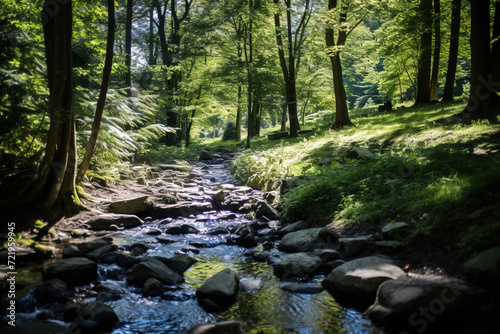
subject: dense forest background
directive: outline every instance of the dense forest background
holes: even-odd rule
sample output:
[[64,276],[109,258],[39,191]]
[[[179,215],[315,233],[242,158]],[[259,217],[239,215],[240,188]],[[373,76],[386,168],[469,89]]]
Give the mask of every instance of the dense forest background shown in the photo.
[[[463,111],[442,121],[483,118],[496,121],[498,113],[500,10],[499,1],[478,0],[356,1],[277,0],[271,1],[134,0],[100,1],[3,1],[0,5],[0,101],[1,186],[17,188],[21,207],[28,202],[50,220],[81,210],[75,186],[89,172],[109,170],[128,162],[150,162],[152,155],[166,147],[188,147],[207,138],[224,137],[251,148],[251,139],[274,130],[289,131],[289,137],[298,137],[301,129],[324,127],[339,128],[353,124],[349,116],[352,110],[372,109],[390,99],[393,105],[420,105],[457,100],[467,103]],[[12,194],[4,192],[1,197],[12,198]]]

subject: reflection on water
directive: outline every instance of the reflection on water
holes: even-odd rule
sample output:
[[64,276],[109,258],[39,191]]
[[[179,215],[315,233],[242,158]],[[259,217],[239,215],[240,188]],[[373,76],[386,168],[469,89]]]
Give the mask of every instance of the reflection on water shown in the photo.
[[[128,291],[121,300],[109,302],[124,325],[115,330],[112,334],[165,333],[183,333],[191,327],[197,324],[228,320],[241,320],[244,333],[251,334],[282,334],[299,333],[303,334],[368,333],[385,333],[362,316],[359,312],[341,307],[327,291],[317,294],[294,294],[286,292],[279,287],[279,281],[273,273],[273,268],[265,263],[253,262],[247,259],[244,254],[247,250],[237,246],[220,245],[215,247],[200,248],[200,254],[192,256],[199,261],[186,272],[183,292],[194,297],[185,301],[163,300],[159,297],[145,297],[139,293],[139,289],[128,287],[124,281],[105,281],[104,284],[115,284],[114,289]],[[260,290],[249,292],[240,291],[237,301],[228,309],[222,312],[211,314],[200,307],[194,295],[196,289],[215,274],[228,267],[237,272],[240,278],[254,278],[262,280],[263,285]],[[155,238],[144,233],[147,228],[158,228],[154,223],[139,230],[122,231],[112,236],[116,242],[124,245],[139,242],[147,243],[150,248],[147,255],[160,256],[172,256],[176,251],[193,241],[198,241],[204,236],[196,235],[173,236],[178,242],[171,244],[160,244]],[[185,221],[194,225],[199,229],[206,230],[208,226],[213,226],[213,222],[197,222],[196,217]],[[228,225],[238,223],[245,218],[239,217],[238,220],[222,223]],[[212,242],[222,236],[208,236]]]

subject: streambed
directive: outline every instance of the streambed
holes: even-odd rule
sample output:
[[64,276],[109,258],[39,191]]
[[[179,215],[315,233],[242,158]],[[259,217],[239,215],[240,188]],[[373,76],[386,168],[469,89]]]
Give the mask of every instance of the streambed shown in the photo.
[[[120,269],[116,264],[99,264],[99,284],[107,290],[119,292],[121,299],[105,301],[107,305],[111,306],[120,320],[119,326],[114,327],[113,334],[162,333],[184,333],[194,325],[229,320],[240,321],[244,333],[386,333],[381,329],[375,326],[358,311],[340,306],[327,291],[315,294],[293,293],[287,292],[280,288],[280,282],[273,272],[273,267],[265,262],[256,262],[252,256],[252,251],[262,251],[262,243],[255,248],[245,248],[226,242],[232,236],[227,234],[213,235],[205,234],[210,230],[221,225],[229,229],[241,224],[255,222],[241,213],[224,210],[211,210],[186,217],[179,217],[172,220],[165,217],[153,220],[139,227],[109,233],[105,236],[112,238],[114,244],[126,250],[133,244],[142,244],[148,247],[147,256],[171,257],[187,249],[186,253],[198,261],[184,274],[185,282],[181,288],[171,292],[171,299],[167,300],[161,296],[153,297],[144,296],[138,288],[127,284],[124,276],[117,279],[111,274]],[[258,284],[248,292],[240,291],[237,300],[229,309],[214,313],[207,312],[199,304],[195,296],[196,288],[200,286],[209,278],[225,268],[230,268],[238,274],[241,279],[248,279]],[[221,184],[234,184],[228,166],[219,161],[215,164],[197,162],[193,163],[193,173],[198,174],[203,189],[216,193]],[[194,234],[168,235],[164,234],[165,228],[173,223],[185,223],[195,227],[201,232]],[[160,242],[154,232],[160,230],[164,236],[172,239],[170,243]],[[82,288],[85,303],[95,300],[95,294],[86,294]],[[278,256],[282,253],[277,249],[276,241],[268,252]],[[190,195],[195,199],[202,199],[203,195],[194,191]],[[19,315],[19,319],[30,319],[30,311]],[[324,276],[318,276],[313,279],[311,284],[321,282]],[[262,193],[252,191],[252,197],[262,198]],[[272,233],[269,228],[258,232],[259,234]],[[42,312],[40,307],[36,305],[34,314]],[[36,277],[36,269],[24,272],[29,272]],[[188,250],[193,245],[198,245],[196,249]]]

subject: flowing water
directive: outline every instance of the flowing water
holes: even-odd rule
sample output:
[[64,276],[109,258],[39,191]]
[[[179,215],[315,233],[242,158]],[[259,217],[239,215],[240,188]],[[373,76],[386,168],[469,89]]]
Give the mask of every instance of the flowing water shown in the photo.
[[[165,300],[160,297],[147,297],[141,294],[140,289],[126,284],[125,279],[119,280],[107,279],[109,273],[118,266],[99,264],[99,280],[104,288],[119,292],[121,299],[107,302],[117,314],[121,324],[111,333],[122,334],[182,333],[196,324],[230,320],[241,320],[243,332],[248,334],[253,333],[273,334],[290,333],[312,334],[321,333],[385,333],[375,326],[359,312],[340,306],[328,292],[324,291],[318,294],[299,294],[286,292],[279,287],[280,282],[273,273],[273,268],[266,263],[256,262],[248,255],[249,250],[242,247],[226,244],[227,235],[207,235],[202,233],[221,225],[229,228],[242,223],[251,222],[243,214],[226,211],[209,211],[194,216],[175,219],[176,223],[182,221],[193,225],[202,232],[198,234],[168,235],[177,242],[168,244],[160,243],[154,235],[147,235],[148,231],[154,229],[165,229],[170,220],[160,219],[133,229],[119,231],[109,234],[115,244],[125,248],[136,243],[147,244],[149,256],[171,257],[184,247],[192,243],[202,243],[207,246],[199,248],[200,254],[188,253],[199,261],[185,273],[185,282],[180,289],[172,293],[179,300]],[[260,289],[249,292],[240,291],[237,300],[229,309],[216,313],[209,313],[199,305],[195,296],[196,288],[200,286],[209,278],[218,272],[228,267],[237,272],[240,278],[258,279],[263,283]],[[217,184],[234,182],[230,176],[228,168],[222,165],[206,165],[199,163],[194,166],[195,171],[201,174],[206,187],[213,187]],[[324,277],[318,276],[313,281],[319,282]],[[270,253],[279,253],[276,247]],[[192,193],[194,197],[202,195]]]

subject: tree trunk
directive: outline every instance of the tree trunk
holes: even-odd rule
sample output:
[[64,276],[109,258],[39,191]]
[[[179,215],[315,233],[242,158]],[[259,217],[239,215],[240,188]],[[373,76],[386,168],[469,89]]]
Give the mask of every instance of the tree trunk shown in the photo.
[[132,20],[133,4],[133,0],[127,0],[126,22],[125,27],[125,62],[127,70],[125,83],[128,96],[131,96],[131,56],[132,34]]
[[[330,59],[332,68],[334,91],[336,106],[336,115],[334,127],[340,127],[353,125],[349,117],[345,90],[342,73],[342,69],[340,55],[340,50],[330,50]],[[336,45],[334,38],[334,32],[333,27],[327,27],[325,37],[327,48],[334,49]],[[340,30],[338,39],[337,46],[344,46],[347,35],[346,30]],[[337,5],[337,1],[333,0],[329,0],[328,9],[331,10],[335,9]],[[347,16],[347,12],[340,16],[340,27],[346,22]]]
[[282,132],[286,131],[287,115],[287,106],[288,108],[286,101],[284,101],[282,105],[282,114],[281,123],[281,127],[280,131]]
[[256,118],[255,125],[255,133],[256,137],[260,137],[261,131],[261,126],[262,108],[262,103],[260,102],[258,102],[258,106]]
[[494,66],[493,80],[496,84],[495,89],[497,93],[500,92],[500,1],[495,1],[495,12],[493,28],[493,37],[492,52],[493,68]]
[[415,105],[430,102],[431,93],[430,89],[431,69],[432,47],[432,0],[420,0],[420,15],[422,22],[422,27],[420,47],[420,52],[418,64],[417,85],[417,95]]
[[242,114],[241,105],[242,89],[241,85],[238,84],[237,89],[237,103],[236,122],[236,140],[237,142],[241,142],[241,130]]
[[259,128],[260,124],[259,121],[259,117],[260,103],[257,99],[255,94],[253,94],[252,108],[251,125],[251,138],[253,138],[258,137],[260,133]]
[[93,157],[101,124],[105,103],[111,75],[114,53],[114,38],[116,26],[114,7],[114,0],[108,0],[108,21],[107,44],[105,62],[103,72],[103,77],[92,128],[90,136],[86,146],[86,150],[77,175],[77,182],[81,182],[83,179],[90,165],[91,158]]
[[149,11],[150,26],[149,29],[149,59],[148,64],[151,65],[156,65],[155,45],[156,45],[155,41],[154,30],[154,8],[152,5]]
[[[286,98],[287,96],[288,111],[290,122],[290,137],[298,137],[298,132],[300,129],[297,113],[297,102],[295,80],[295,65],[292,35],[291,8],[291,0],[286,1],[287,9],[287,28],[289,45],[288,46],[288,65],[284,53],[284,48],[281,30],[279,13],[274,13],[276,37],[280,62],[285,84]],[[275,5],[279,3],[279,0],[274,0]]]
[[[299,137],[298,131],[300,130],[300,126],[298,116],[297,96],[296,91],[296,83],[295,79],[296,75],[295,70],[295,52],[293,43],[292,30],[291,7],[291,0],[286,0],[287,10],[287,24],[288,40],[289,44],[288,48],[289,80],[287,91],[287,98],[291,106],[288,109],[290,121],[290,137]],[[290,92],[288,92],[289,88]]]
[[434,21],[434,49],[432,69],[432,74],[430,84],[430,101],[434,101],[437,100],[437,94],[439,74],[439,68],[441,45],[441,32],[440,23],[441,19],[440,0],[434,0],[434,12],[435,16]]
[[450,47],[449,52],[448,65],[444,90],[443,97],[443,101],[453,101],[453,91],[455,84],[455,79],[457,66],[459,45],[461,13],[461,0],[453,0],[452,7],[451,33],[450,40]]
[[330,57],[332,68],[336,107],[336,116],[335,120],[334,127],[340,127],[354,125],[350,120],[348,113],[348,108],[346,98],[346,94],[343,79],[341,62],[340,55],[337,51],[336,56]]
[[191,140],[190,134],[192,127],[195,114],[196,110],[197,109],[193,109],[191,116],[189,120],[189,123],[186,130],[186,137],[185,146],[188,147],[190,146],[190,138]]
[[499,98],[495,91],[495,85],[493,82],[493,62],[491,58],[490,47],[490,5],[489,0],[475,0],[471,1],[471,34],[470,38],[471,50],[471,76],[470,95],[468,104],[465,110],[459,115],[465,119],[469,117],[478,118],[488,118],[495,119],[499,111]]
[[168,48],[165,30],[165,8],[163,11],[159,0],[153,0],[153,4],[156,8],[158,19],[158,34],[160,37],[160,49],[161,49],[163,65],[170,66],[172,63],[172,58]]
[[[59,5],[58,11],[49,16],[46,12],[42,12],[47,67],[49,91],[50,95],[49,100],[50,126],[45,151],[45,155],[37,173],[35,184],[30,186],[25,190],[30,192],[25,198],[29,201],[34,202],[40,206],[41,211],[52,224],[56,222],[63,212],[69,214],[74,213],[79,210],[78,206],[79,202],[75,189],[76,143],[73,105],[72,66],[72,51],[71,47],[72,33],[72,1]],[[47,0],[43,8],[51,8],[53,2]]]
[[245,55],[247,67],[248,80],[247,103],[247,110],[248,114],[247,125],[247,136],[246,149],[250,148],[251,142],[252,132],[252,125],[253,121],[252,116],[252,107],[253,85],[253,23],[252,13],[253,5],[253,1],[251,0],[249,2],[249,12],[248,39],[249,41],[248,54],[245,48]]

